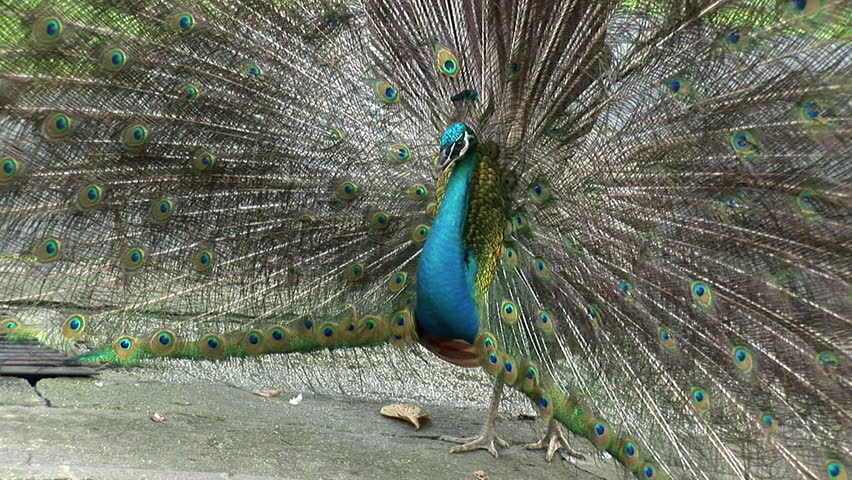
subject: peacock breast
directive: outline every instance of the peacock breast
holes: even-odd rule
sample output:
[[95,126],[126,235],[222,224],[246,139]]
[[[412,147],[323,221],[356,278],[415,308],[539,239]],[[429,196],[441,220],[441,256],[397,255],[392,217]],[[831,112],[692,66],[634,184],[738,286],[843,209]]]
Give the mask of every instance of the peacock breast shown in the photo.
[[457,162],[439,183],[437,191],[439,204],[435,222],[422,252],[418,268],[416,319],[419,327],[434,336],[447,339],[460,339],[471,343],[479,332],[479,305],[494,278],[506,220],[506,201],[497,164],[492,157],[478,153],[474,153]]

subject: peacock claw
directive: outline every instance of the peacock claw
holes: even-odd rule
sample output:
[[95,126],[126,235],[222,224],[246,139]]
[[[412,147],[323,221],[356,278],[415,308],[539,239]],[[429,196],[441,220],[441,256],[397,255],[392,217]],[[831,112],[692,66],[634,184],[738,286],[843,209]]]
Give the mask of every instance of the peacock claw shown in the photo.
[[489,431],[487,427],[479,437],[461,437],[441,436],[440,440],[461,444],[450,449],[450,453],[459,453],[482,449],[486,450],[496,458],[500,458],[496,447],[508,448],[509,444],[497,436],[493,428]]
[[481,449],[486,450],[496,458],[500,458],[496,447],[508,448],[510,444],[496,436],[496,420],[498,408],[502,395],[503,383],[499,381],[495,381],[490,405],[479,437],[461,437],[441,436],[439,440],[462,444],[449,449],[451,453],[455,453],[466,452]]
[[581,460],[585,459],[584,455],[574,450],[569,443],[563,426],[556,420],[551,418],[549,422],[547,432],[539,442],[524,445],[526,449],[535,450],[547,449],[546,460],[551,463],[556,452],[561,447],[569,455]]

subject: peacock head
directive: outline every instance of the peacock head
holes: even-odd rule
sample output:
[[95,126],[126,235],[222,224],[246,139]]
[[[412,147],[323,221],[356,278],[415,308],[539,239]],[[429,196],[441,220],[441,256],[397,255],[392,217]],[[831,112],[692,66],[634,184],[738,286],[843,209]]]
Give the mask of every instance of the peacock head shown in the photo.
[[441,138],[441,146],[440,157],[438,167],[439,171],[443,172],[458,159],[463,157],[468,153],[474,152],[478,143],[477,137],[475,133],[469,126],[464,123],[456,122],[447,127]]

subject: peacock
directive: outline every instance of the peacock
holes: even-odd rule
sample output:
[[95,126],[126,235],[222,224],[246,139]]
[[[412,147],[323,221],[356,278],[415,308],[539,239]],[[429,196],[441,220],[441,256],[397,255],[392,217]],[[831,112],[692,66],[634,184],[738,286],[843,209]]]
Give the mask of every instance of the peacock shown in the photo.
[[386,344],[489,373],[495,385],[481,432],[471,437],[446,437],[455,452],[504,448],[494,420],[505,386],[527,395],[547,425],[547,435],[526,447],[574,455],[568,435],[585,438],[639,479],[847,479],[852,451],[852,151],[849,140],[852,81],[849,2],[835,0],[1,0],[0,18],[0,334],[37,338],[86,362],[139,366],[152,358],[217,359],[357,348],[381,360]]

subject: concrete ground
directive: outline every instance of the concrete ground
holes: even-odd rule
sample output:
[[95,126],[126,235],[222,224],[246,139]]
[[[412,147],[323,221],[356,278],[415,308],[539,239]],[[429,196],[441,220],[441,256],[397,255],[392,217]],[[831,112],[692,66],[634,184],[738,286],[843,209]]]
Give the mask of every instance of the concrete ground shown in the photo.
[[[588,454],[585,461],[559,458],[549,465],[541,451],[524,451],[522,444],[538,440],[545,429],[542,421],[520,418],[518,413],[530,413],[527,404],[514,395],[504,400],[497,431],[511,444],[496,460],[484,451],[450,455],[449,444],[438,440],[439,435],[471,435],[479,431],[488,396],[488,380],[465,378],[452,369],[437,370],[422,387],[407,389],[379,375],[357,388],[359,393],[340,393],[344,388],[323,383],[323,377],[312,377],[310,382],[294,381],[292,373],[306,367],[288,362],[278,385],[274,368],[263,366],[250,376],[245,365],[236,367],[210,363],[172,364],[166,367],[108,370],[94,378],[55,378],[39,380],[34,387],[22,379],[0,376],[0,480],[225,479],[477,479],[474,472],[483,471],[489,479],[629,479],[613,460],[599,453],[584,439],[572,438],[573,447]],[[414,400],[433,416],[418,432],[410,425],[378,414],[383,405]],[[285,390],[278,398],[266,399],[251,392],[279,387]],[[164,423],[150,419],[157,412],[166,416]],[[288,401],[300,393],[304,397],[297,406]],[[306,357],[304,361],[315,365],[318,357]],[[420,382],[417,378],[401,385]]]

